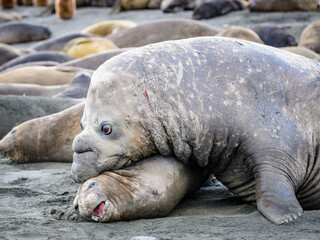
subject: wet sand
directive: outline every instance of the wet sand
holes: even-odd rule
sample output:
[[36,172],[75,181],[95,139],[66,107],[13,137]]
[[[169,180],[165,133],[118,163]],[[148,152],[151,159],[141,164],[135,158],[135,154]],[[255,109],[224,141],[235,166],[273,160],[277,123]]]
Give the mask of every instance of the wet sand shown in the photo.
[[[83,221],[72,209],[72,203],[79,184],[74,182],[70,174],[71,163],[53,163],[15,164],[0,155],[0,239],[129,239],[136,236],[152,236],[158,239],[288,239],[320,239],[320,211],[306,211],[296,222],[281,226],[277,226],[269,222],[257,211],[256,207],[244,203],[239,199],[233,196],[221,185],[215,184],[202,189],[188,198],[183,200],[169,216],[164,218],[148,219],[127,222],[101,223]],[[44,8],[18,7],[8,12],[18,12],[26,17],[23,21],[42,24],[49,27],[52,31],[54,36],[70,32],[78,32],[85,27],[98,21],[109,19],[128,19],[141,23],[163,18],[173,18],[177,17],[190,18],[191,12],[181,12],[174,14],[164,14],[159,10],[149,10],[125,12],[109,17],[110,8],[80,8],[73,19],[64,21],[59,19],[54,15],[39,18],[35,16]],[[269,22],[292,26],[289,31],[299,40],[300,34],[304,27],[312,21],[320,18],[320,13],[304,12],[278,13],[250,13],[245,10],[240,12],[234,12],[228,15],[204,21],[211,25],[222,28],[234,25],[249,27],[255,24]],[[28,47],[35,43],[16,44],[17,47]]]

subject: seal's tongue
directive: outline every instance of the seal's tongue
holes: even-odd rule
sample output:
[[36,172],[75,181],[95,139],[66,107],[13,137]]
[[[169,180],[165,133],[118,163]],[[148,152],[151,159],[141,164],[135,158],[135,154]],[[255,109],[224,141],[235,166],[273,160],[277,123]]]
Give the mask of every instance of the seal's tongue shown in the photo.
[[100,217],[102,217],[104,213],[104,210],[105,202],[101,202],[95,209],[93,213],[93,215]]

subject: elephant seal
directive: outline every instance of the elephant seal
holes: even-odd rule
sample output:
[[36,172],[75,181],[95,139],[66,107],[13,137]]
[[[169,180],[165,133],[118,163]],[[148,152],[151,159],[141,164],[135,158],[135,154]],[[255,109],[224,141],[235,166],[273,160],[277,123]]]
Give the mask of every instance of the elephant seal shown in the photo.
[[7,62],[22,55],[33,52],[31,49],[19,49],[11,46],[7,44],[1,43],[0,44],[0,65],[2,65]]
[[0,42],[9,44],[26,42],[42,40],[49,38],[51,35],[51,31],[46,27],[39,25],[32,24],[28,23],[16,22],[7,22],[9,23],[4,23],[0,25]]
[[103,52],[89,55],[79,59],[75,59],[61,64],[61,66],[71,66],[83,68],[88,69],[95,70],[102,64],[109,59],[121,53],[129,50],[134,48],[120,48],[122,49],[117,49]]
[[14,84],[10,84],[0,83],[0,95],[14,95],[35,96],[52,97],[63,91],[67,88],[68,84],[62,85],[45,86],[36,84],[20,84],[18,83]]
[[68,86],[68,87],[59,93],[53,96],[53,97],[58,98],[86,98],[91,79],[91,74],[87,72],[79,72],[75,77]]
[[109,35],[113,33],[116,33],[122,30],[134,27],[138,26],[137,25],[135,22],[127,20],[108,20],[104,21],[101,21],[87,27],[81,31],[81,33],[88,34],[92,34],[96,35],[105,36]]
[[259,24],[252,27],[252,30],[256,32],[266,45],[276,47],[297,46],[297,43],[295,37],[288,33],[287,29],[289,28],[286,25],[285,27],[279,26],[272,24]]
[[206,2],[204,3],[194,10],[192,17],[192,18],[196,20],[207,19],[212,18],[230,13],[232,11],[242,10],[245,8],[244,7],[240,1],[236,0],[211,0],[213,1]]
[[66,44],[71,40],[75,38],[82,37],[89,37],[91,36],[87,34],[77,33],[73,33],[71,34],[67,34],[60,36],[51,38],[40,42],[33,45],[32,48],[33,49],[37,51],[62,51]]
[[113,42],[120,48],[136,47],[140,47],[148,44],[155,43],[168,40],[174,40],[194,37],[201,36],[213,36],[219,32],[219,30],[211,26],[194,20],[180,19],[165,19],[163,20],[153,21],[153,22],[142,24],[136,27],[124,30],[114,34],[109,35],[108,38]]
[[[82,113],[83,113],[84,101],[81,102],[60,112],[49,115],[29,120],[20,124],[12,129],[0,142],[0,153],[16,163],[41,162],[72,162],[72,157],[73,153],[72,148],[72,142],[74,138],[81,130],[79,123]],[[50,98],[54,100],[58,99]]]
[[21,68],[33,66],[38,66],[51,67],[61,65],[57,62],[51,61],[37,61],[33,62],[29,62],[16,65],[13,66],[5,69],[6,70],[1,71],[1,74],[7,72],[12,71],[16,69]]
[[13,21],[22,20],[22,17],[17,13],[9,13],[1,11],[0,14],[0,24],[7,22]]
[[118,49],[118,47],[110,40],[106,38],[102,37],[92,37],[90,38],[80,37],[78,38],[72,39],[71,41],[67,43],[63,50],[63,52],[73,57],[78,58],[84,57],[91,54],[98,53],[110,50]]
[[248,8],[252,11],[304,11],[319,11],[318,4],[319,0],[289,0],[291,1],[285,0],[249,0]]
[[[20,96],[6,95],[0,95],[0,113],[1,117],[0,134],[0,139],[4,136],[16,125],[28,120],[44,116],[55,113],[60,112],[80,102],[78,99],[57,99],[49,97]],[[29,132],[35,131],[30,129],[29,128]]]
[[200,187],[204,182],[206,175],[203,170],[198,167],[185,165],[173,158],[160,156],[156,156],[141,161],[133,166],[124,169],[104,172],[98,176],[88,180],[79,187],[73,206],[84,219],[102,222],[107,222],[123,220],[131,220],[143,218],[163,217],[168,215],[186,194],[192,193]]
[[0,83],[29,83],[43,85],[58,85],[69,84],[78,72],[85,71],[91,71],[89,70],[75,67],[61,66],[48,67],[42,66],[31,66],[27,67],[20,68],[0,74]]
[[0,67],[0,71],[2,71],[12,67],[18,65],[31,62],[48,61],[54,61],[60,63],[61,63],[74,59],[73,57],[66,54],[57,52],[49,51],[44,51],[42,52],[34,52],[17,57],[7,62]]
[[320,55],[313,51],[307,48],[298,46],[293,46],[291,47],[285,47],[280,49],[282,49],[305,57],[319,61],[320,61]]
[[10,9],[17,5],[17,1],[15,0],[3,0],[1,1],[2,9]]
[[246,40],[262,44],[264,44],[264,43],[257,33],[250,29],[244,27],[238,26],[232,26],[228,28],[221,31],[217,34],[214,36],[224,37],[228,37]]
[[61,19],[70,19],[75,15],[76,11],[76,0],[56,0],[55,3],[55,7],[56,15]]
[[302,32],[300,37],[299,46],[308,48],[309,49],[315,52],[320,53],[320,20],[317,20],[308,25]]
[[320,63],[292,53],[264,45],[237,39],[218,37],[202,37],[154,44],[125,52],[108,60],[96,70],[92,77],[81,124],[83,130],[73,141],[74,158],[71,171],[75,180],[82,182],[104,171],[120,169],[153,155],[173,156],[183,163],[196,163],[201,167],[209,169],[214,176],[235,194],[247,202],[256,204],[259,211],[268,219],[274,223],[279,224],[292,221],[302,214],[302,209],[320,209],[320,164],[318,160],[320,125]]

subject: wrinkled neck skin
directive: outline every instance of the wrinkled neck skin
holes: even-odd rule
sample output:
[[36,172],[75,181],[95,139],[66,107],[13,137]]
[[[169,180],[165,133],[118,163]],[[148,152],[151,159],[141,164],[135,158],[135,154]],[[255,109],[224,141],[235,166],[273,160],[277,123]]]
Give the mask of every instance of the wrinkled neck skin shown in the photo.
[[[155,156],[155,157],[143,160],[130,167],[119,170],[103,172],[99,176],[89,179],[80,186],[74,201],[74,206],[78,211],[81,216],[91,221],[91,219],[102,222],[107,222],[123,220],[130,220],[144,218],[160,217],[168,215],[171,211],[186,194],[193,192],[201,186],[208,176],[204,170],[197,167],[188,166],[178,162],[172,158],[166,158],[162,156]],[[101,202],[105,203],[103,213],[99,216],[95,216],[95,210]]]

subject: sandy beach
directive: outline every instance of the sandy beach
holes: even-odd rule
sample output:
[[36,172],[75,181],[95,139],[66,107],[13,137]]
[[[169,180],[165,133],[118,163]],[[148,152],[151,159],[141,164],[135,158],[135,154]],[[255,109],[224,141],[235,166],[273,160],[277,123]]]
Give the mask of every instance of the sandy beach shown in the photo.
[[[306,211],[296,222],[280,226],[274,225],[266,219],[257,211],[255,206],[248,205],[232,195],[227,189],[218,183],[207,186],[182,201],[167,218],[145,219],[127,222],[104,223],[88,222],[81,219],[72,208],[72,203],[79,185],[72,178],[70,173],[71,163],[47,163],[17,164],[0,155],[0,239],[116,239],[128,240],[137,236],[147,236],[165,240],[177,239],[181,240],[202,239],[299,239],[320,239],[320,211]],[[110,8],[98,8],[90,7],[78,9],[75,17],[70,20],[60,20],[54,14],[43,17],[36,17],[44,8],[26,7],[16,7],[6,12],[17,12],[24,17],[23,22],[38,23],[50,28],[54,37],[65,33],[78,32],[84,28],[98,21],[110,19],[120,19],[133,20],[139,24],[165,18],[191,18],[192,12],[188,11],[171,14],[165,14],[158,10],[146,10],[123,12],[109,17]],[[245,10],[208,20],[202,21],[216,27],[224,28],[234,25],[249,27],[255,24],[268,22],[291,26],[289,32],[293,34],[298,42],[301,31],[311,22],[320,18],[320,13],[310,12],[251,13]],[[26,43],[13,45],[20,48],[29,47],[36,43]]]

